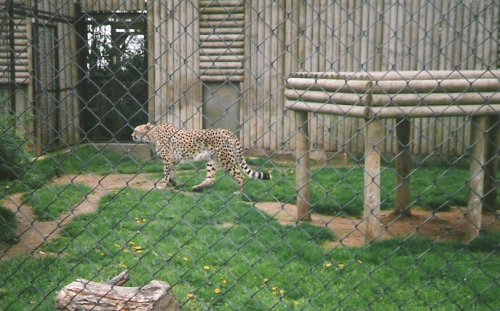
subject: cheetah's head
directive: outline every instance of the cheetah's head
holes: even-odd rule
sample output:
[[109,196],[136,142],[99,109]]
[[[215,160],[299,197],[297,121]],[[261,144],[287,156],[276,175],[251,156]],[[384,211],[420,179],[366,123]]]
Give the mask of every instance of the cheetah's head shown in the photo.
[[147,124],[140,125],[134,128],[134,130],[132,134],[132,139],[137,142],[143,142],[147,143],[150,142],[148,134],[154,127],[151,123],[148,122]]

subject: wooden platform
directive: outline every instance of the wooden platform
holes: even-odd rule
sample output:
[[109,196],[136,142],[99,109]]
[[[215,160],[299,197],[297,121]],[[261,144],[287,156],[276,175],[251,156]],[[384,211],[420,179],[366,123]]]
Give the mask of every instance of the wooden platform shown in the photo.
[[315,73],[294,73],[286,80],[285,109],[295,110],[296,126],[297,220],[310,220],[310,187],[311,175],[309,167],[310,138],[308,131],[308,113],[318,113],[333,114],[348,117],[364,118],[365,143],[364,212],[362,225],[367,241],[373,241],[381,236],[380,205],[381,144],[384,138],[381,120],[385,118],[396,119],[396,132],[398,149],[396,162],[397,176],[397,193],[395,214],[400,215],[410,214],[410,177],[411,165],[409,149],[410,141],[410,119],[421,117],[464,116],[472,117],[473,130],[469,185],[470,191],[467,211],[464,215],[467,224],[465,240],[470,241],[479,235],[481,224],[481,211],[485,201],[494,206],[496,198],[495,182],[487,182],[495,179],[498,142],[498,117],[500,113],[500,70],[467,70],[465,71],[411,71]]

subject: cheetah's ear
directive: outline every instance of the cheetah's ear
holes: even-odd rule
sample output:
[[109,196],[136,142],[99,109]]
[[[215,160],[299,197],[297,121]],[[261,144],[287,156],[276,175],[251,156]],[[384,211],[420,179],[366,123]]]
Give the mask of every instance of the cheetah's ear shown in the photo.
[[146,125],[146,127],[148,130],[152,128],[153,126],[149,121]]

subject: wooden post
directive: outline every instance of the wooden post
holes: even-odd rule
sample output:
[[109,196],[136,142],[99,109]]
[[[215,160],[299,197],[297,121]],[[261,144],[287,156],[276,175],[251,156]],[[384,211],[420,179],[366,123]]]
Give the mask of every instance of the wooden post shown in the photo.
[[310,186],[311,176],[309,164],[309,139],[310,141],[308,130],[308,113],[304,111],[295,111],[296,121],[296,179],[297,201],[297,221],[310,221],[311,219],[310,211],[311,205],[311,199]]
[[409,150],[410,130],[410,120],[406,118],[402,119],[397,119],[396,131],[397,141],[397,157],[396,161],[397,179],[396,207],[394,213],[397,215],[411,216],[411,212],[409,208],[410,196],[410,179],[411,159]]
[[376,239],[380,236],[380,231],[381,223],[380,218],[381,186],[380,182],[381,166],[381,152],[382,130],[382,124],[380,120],[375,118],[370,119],[365,119],[365,147],[364,170],[364,203],[363,226],[366,242],[372,241]]
[[468,203],[468,209],[464,216],[466,222],[465,235],[465,241],[469,242],[476,238],[479,235],[481,226],[481,215],[484,196],[485,167],[486,159],[486,145],[487,147],[486,135],[488,120],[488,116],[481,116],[479,117],[473,117],[472,122],[472,140],[473,148],[471,156],[469,187],[470,191]]
[[489,116],[488,132],[486,137],[487,139],[487,149],[485,175],[484,187],[485,189],[485,196],[483,201],[484,207],[484,211],[492,212],[492,213],[496,212],[499,208],[496,204],[497,192],[497,176],[496,178],[498,167],[498,155],[500,143],[500,117],[498,116]]

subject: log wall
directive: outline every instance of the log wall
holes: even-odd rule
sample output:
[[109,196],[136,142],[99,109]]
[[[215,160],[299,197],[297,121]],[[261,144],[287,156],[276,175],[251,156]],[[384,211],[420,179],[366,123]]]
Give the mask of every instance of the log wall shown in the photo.
[[[349,1],[293,1],[253,1],[246,10],[247,18],[246,39],[245,78],[243,90],[249,91],[244,96],[247,107],[242,115],[243,139],[247,148],[278,149],[293,149],[294,142],[289,139],[294,133],[293,117],[286,113],[282,116],[282,80],[295,71],[374,71],[397,70],[495,69],[498,58],[499,6],[492,0],[469,2],[465,6],[463,1],[447,0],[432,2],[423,0]],[[413,143],[411,152],[415,154],[435,153],[463,155],[470,142],[470,124],[467,117],[448,117],[444,118],[419,118],[412,122],[411,139]],[[310,123],[311,145],[316,150],[363,152],[363,129],[362,121],[350,118],[312,114]],[[387,120],[383,123],[387,138],[383,143],[383,151],[396,152],[395,122]]]
[[151,121],[172,124],[179,127],[196,128],[202,128],[201,85],[199,78],[200,59],[199,38],[199,12],[198,1],[181,1],[167,0],[165,1],[152,1],[148,6],[148,59],[150,71],[148,78],[150,86],[150,92],[149,113]]
[[[217,82],[236,85],[240,91],[240,137],[247,149],[273,151],[294,151],[295,116],[284,111],[284,81],[291,73],[299,71],[383,71],[392,70],[495,69],[498,63],[500,6],[493,0],[468,1],[450,0],[386,0],[382,1],[354,0],[279,0],[273,1],[213,0],[103,1],[80,0],[84,12],[110,13],[148,10],[148,49],[149,113],[151,121],[171,123],[179,127],[202,128],[202,83]],[[36,9],[43,13],[37,24],[29,25],[34,18],[24,18],[21,10],[16,11],[15,25],[16,83],[28,85],[27,102],[49,103],[32,83],[30,74],[36,66],[35,56],[31,56],[32,31],[45,26],[56,27],[58,61],[57,72],[59,86],[58,103],[58,138],[63,145],[77,142],[79,138],[77,93],[73,91],[77,82],[74,3],[60,0],[40,1]],[[418,118],[411,122],[412,154],[426,154],[436,152],[444,154],[463,154],[470,142],[470,123],[468,117],[448,117],[444,118]],[[361,121],[340,116],[312,115],[310,124],[311,146],[320,151],[363,152],[363,130]],[[383,121],[387,137],[383,143],[384,151],[397,151],[394,137],[395,125],[392,121]],[[5,66],[10,63],[3,43],[0,47],[0,84],[9,78]],[[42,122],[33,124],[39,131],[36,137],[42,145],[51,143],[43,132]],[[26,15],[35,14],[32,7],[27,7]]]

